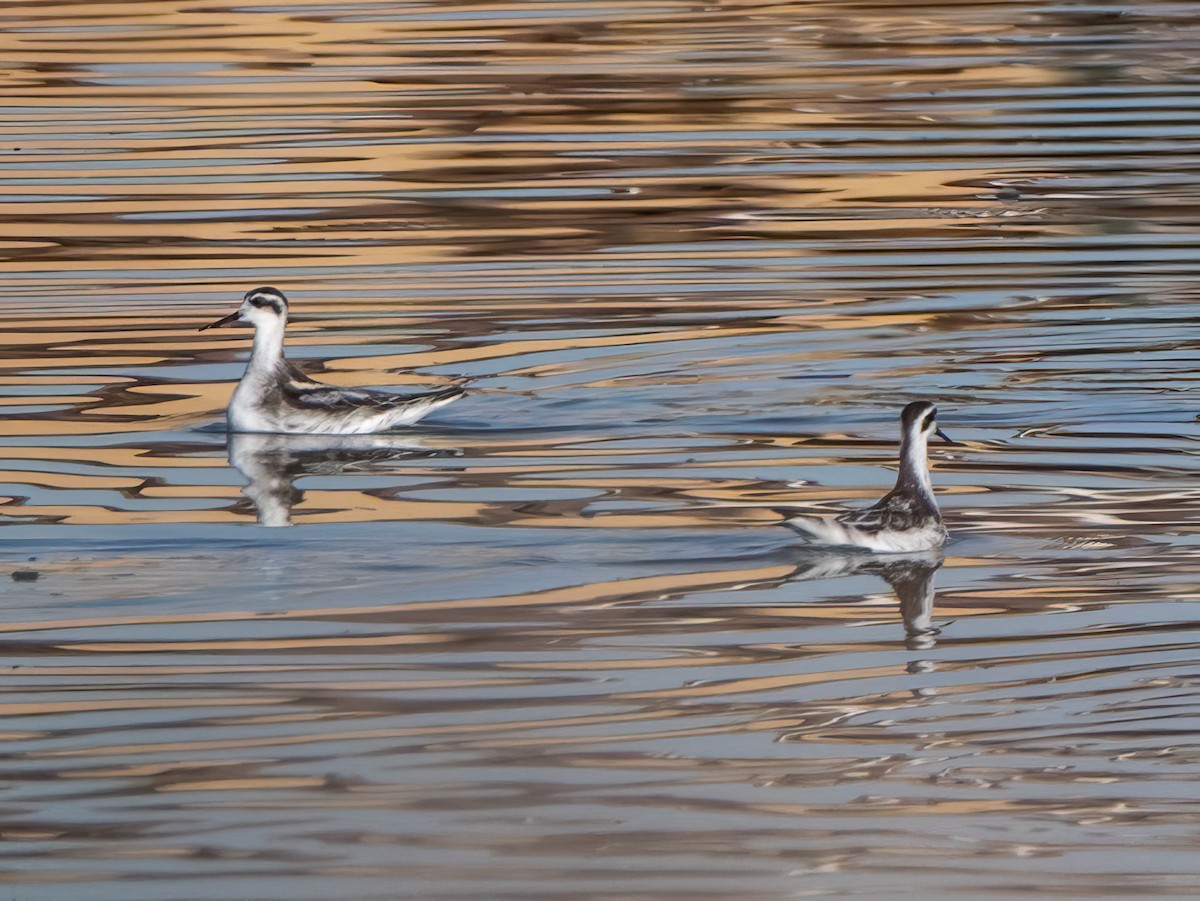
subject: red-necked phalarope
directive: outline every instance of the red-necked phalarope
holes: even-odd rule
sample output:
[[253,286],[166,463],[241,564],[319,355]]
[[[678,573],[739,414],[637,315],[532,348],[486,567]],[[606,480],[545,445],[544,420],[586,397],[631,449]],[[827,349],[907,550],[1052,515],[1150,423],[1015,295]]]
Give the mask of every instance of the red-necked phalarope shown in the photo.
[[778,510],[787,517],[786,524],[821,544],[837,546],[850,546],[882,553],[906,553],[933,549],[944,545],[947,535],[933,491],[928,472],[927,443],[934,434],[950,444],[957,444],[936,426],[936,406],[926,401],[918,401],[905,406],[901,416],[902,437],[899,475],[894,489],[873,506],[864,510],[847,512],[836,517],[798,516],[786,508]]
[[414,423],[430,412],[464,395],[462,387],[454,386],[416,395],[397,395],[380,391],[330,386],[312,380],[293,367],[284,357],[283,342],[289,304],[281,292],[269,286],[249,291],[237,311],[199,330],[218,327],[239,321],[250,322],[256,329],[248,367],[235,391],[228,408],[228,424],[231,431],[304,434],[371,434]]

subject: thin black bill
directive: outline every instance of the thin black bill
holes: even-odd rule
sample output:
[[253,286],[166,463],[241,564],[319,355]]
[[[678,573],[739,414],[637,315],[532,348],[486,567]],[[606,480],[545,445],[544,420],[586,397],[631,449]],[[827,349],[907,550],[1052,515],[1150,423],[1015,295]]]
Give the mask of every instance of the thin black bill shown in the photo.
[[238,321],[240,317],[240,310],[233,313],[218,320],[201,327],[198,331],[203,331],[212,328],[220,327]]

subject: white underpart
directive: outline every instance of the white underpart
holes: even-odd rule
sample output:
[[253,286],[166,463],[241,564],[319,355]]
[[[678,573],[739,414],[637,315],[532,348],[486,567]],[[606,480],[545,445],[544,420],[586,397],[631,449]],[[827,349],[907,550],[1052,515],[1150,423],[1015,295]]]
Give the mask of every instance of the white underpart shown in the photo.
[[902,456],[900,462],[900,476],[915,479],[920,491],[928,502],[936,508],[936,504],[929,472],[928,456],[927,452],[929,435],[920,433],[919,424],[914,423],[910,434],[905,435],[902,444]]
[[233,431],[268,432],[276,431],[267,412],[255,402],[272,387],[283,358],[283,340],[287,317],[264,313],[244,304],[242,308],[243,316],[254,324],[255,330],[252,350],[245,374],[235,390],[228,409],[228,424]]
[[788,525],[806,534],[816,543],[833,546],[857,547],[879,553],[905,553],[935,549],[942,546],[946,539],[945,529],[939,525],[931,525],[917,529],[864,532],[848,524],[838,522],[831,518],[807,516],[800,516],[787,520]]

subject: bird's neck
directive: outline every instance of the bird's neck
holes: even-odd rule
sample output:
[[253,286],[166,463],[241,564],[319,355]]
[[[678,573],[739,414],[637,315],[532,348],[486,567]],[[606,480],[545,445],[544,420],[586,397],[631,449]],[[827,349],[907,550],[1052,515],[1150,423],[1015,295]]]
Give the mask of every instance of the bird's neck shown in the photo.
[[253,346],[248,368],[249,373],[268,373],[277,369],[283,360],[283,345],[286,320],[281,317],[276,317],[256,324]]
[[918,494],[927,499],[931,504],[935,502],[929,474],[926,437],[915,429],[904,433],[901,446],[899,472],[896,484],[897,490]]

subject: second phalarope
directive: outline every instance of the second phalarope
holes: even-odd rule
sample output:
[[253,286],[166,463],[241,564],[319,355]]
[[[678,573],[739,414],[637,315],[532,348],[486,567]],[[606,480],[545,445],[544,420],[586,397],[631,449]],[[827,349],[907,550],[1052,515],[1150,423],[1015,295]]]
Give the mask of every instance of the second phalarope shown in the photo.
[[228,406],[228,422],[230,431],[303,434],[366,434],[414,423],[428,413],[464,395],[462,387],[454,386],[416,395],[399,395],[373,390],[336,387],[313,381],[290,364],[284,356],[283,342],[288,310],[287,298],[275,288],[263,287],[247,292],[239,310],[200,329],[204,330],[244,320],[256,328],[249,365]]
[[782,509],[778,511],[787,517],[786,524],[820,544],[838,546],[850,546],[882,553],[908,553],[938,548],[946,542],[947,534],[933,492],[928,470],[927,443],[934,434],[950,444],[957,444],[937,427],[935,406],[926,400],[907,404],[901,415],[902,436],[899,473],[895,488],[869,509],[844,513],[834,518],[794,515],[794,510]]

